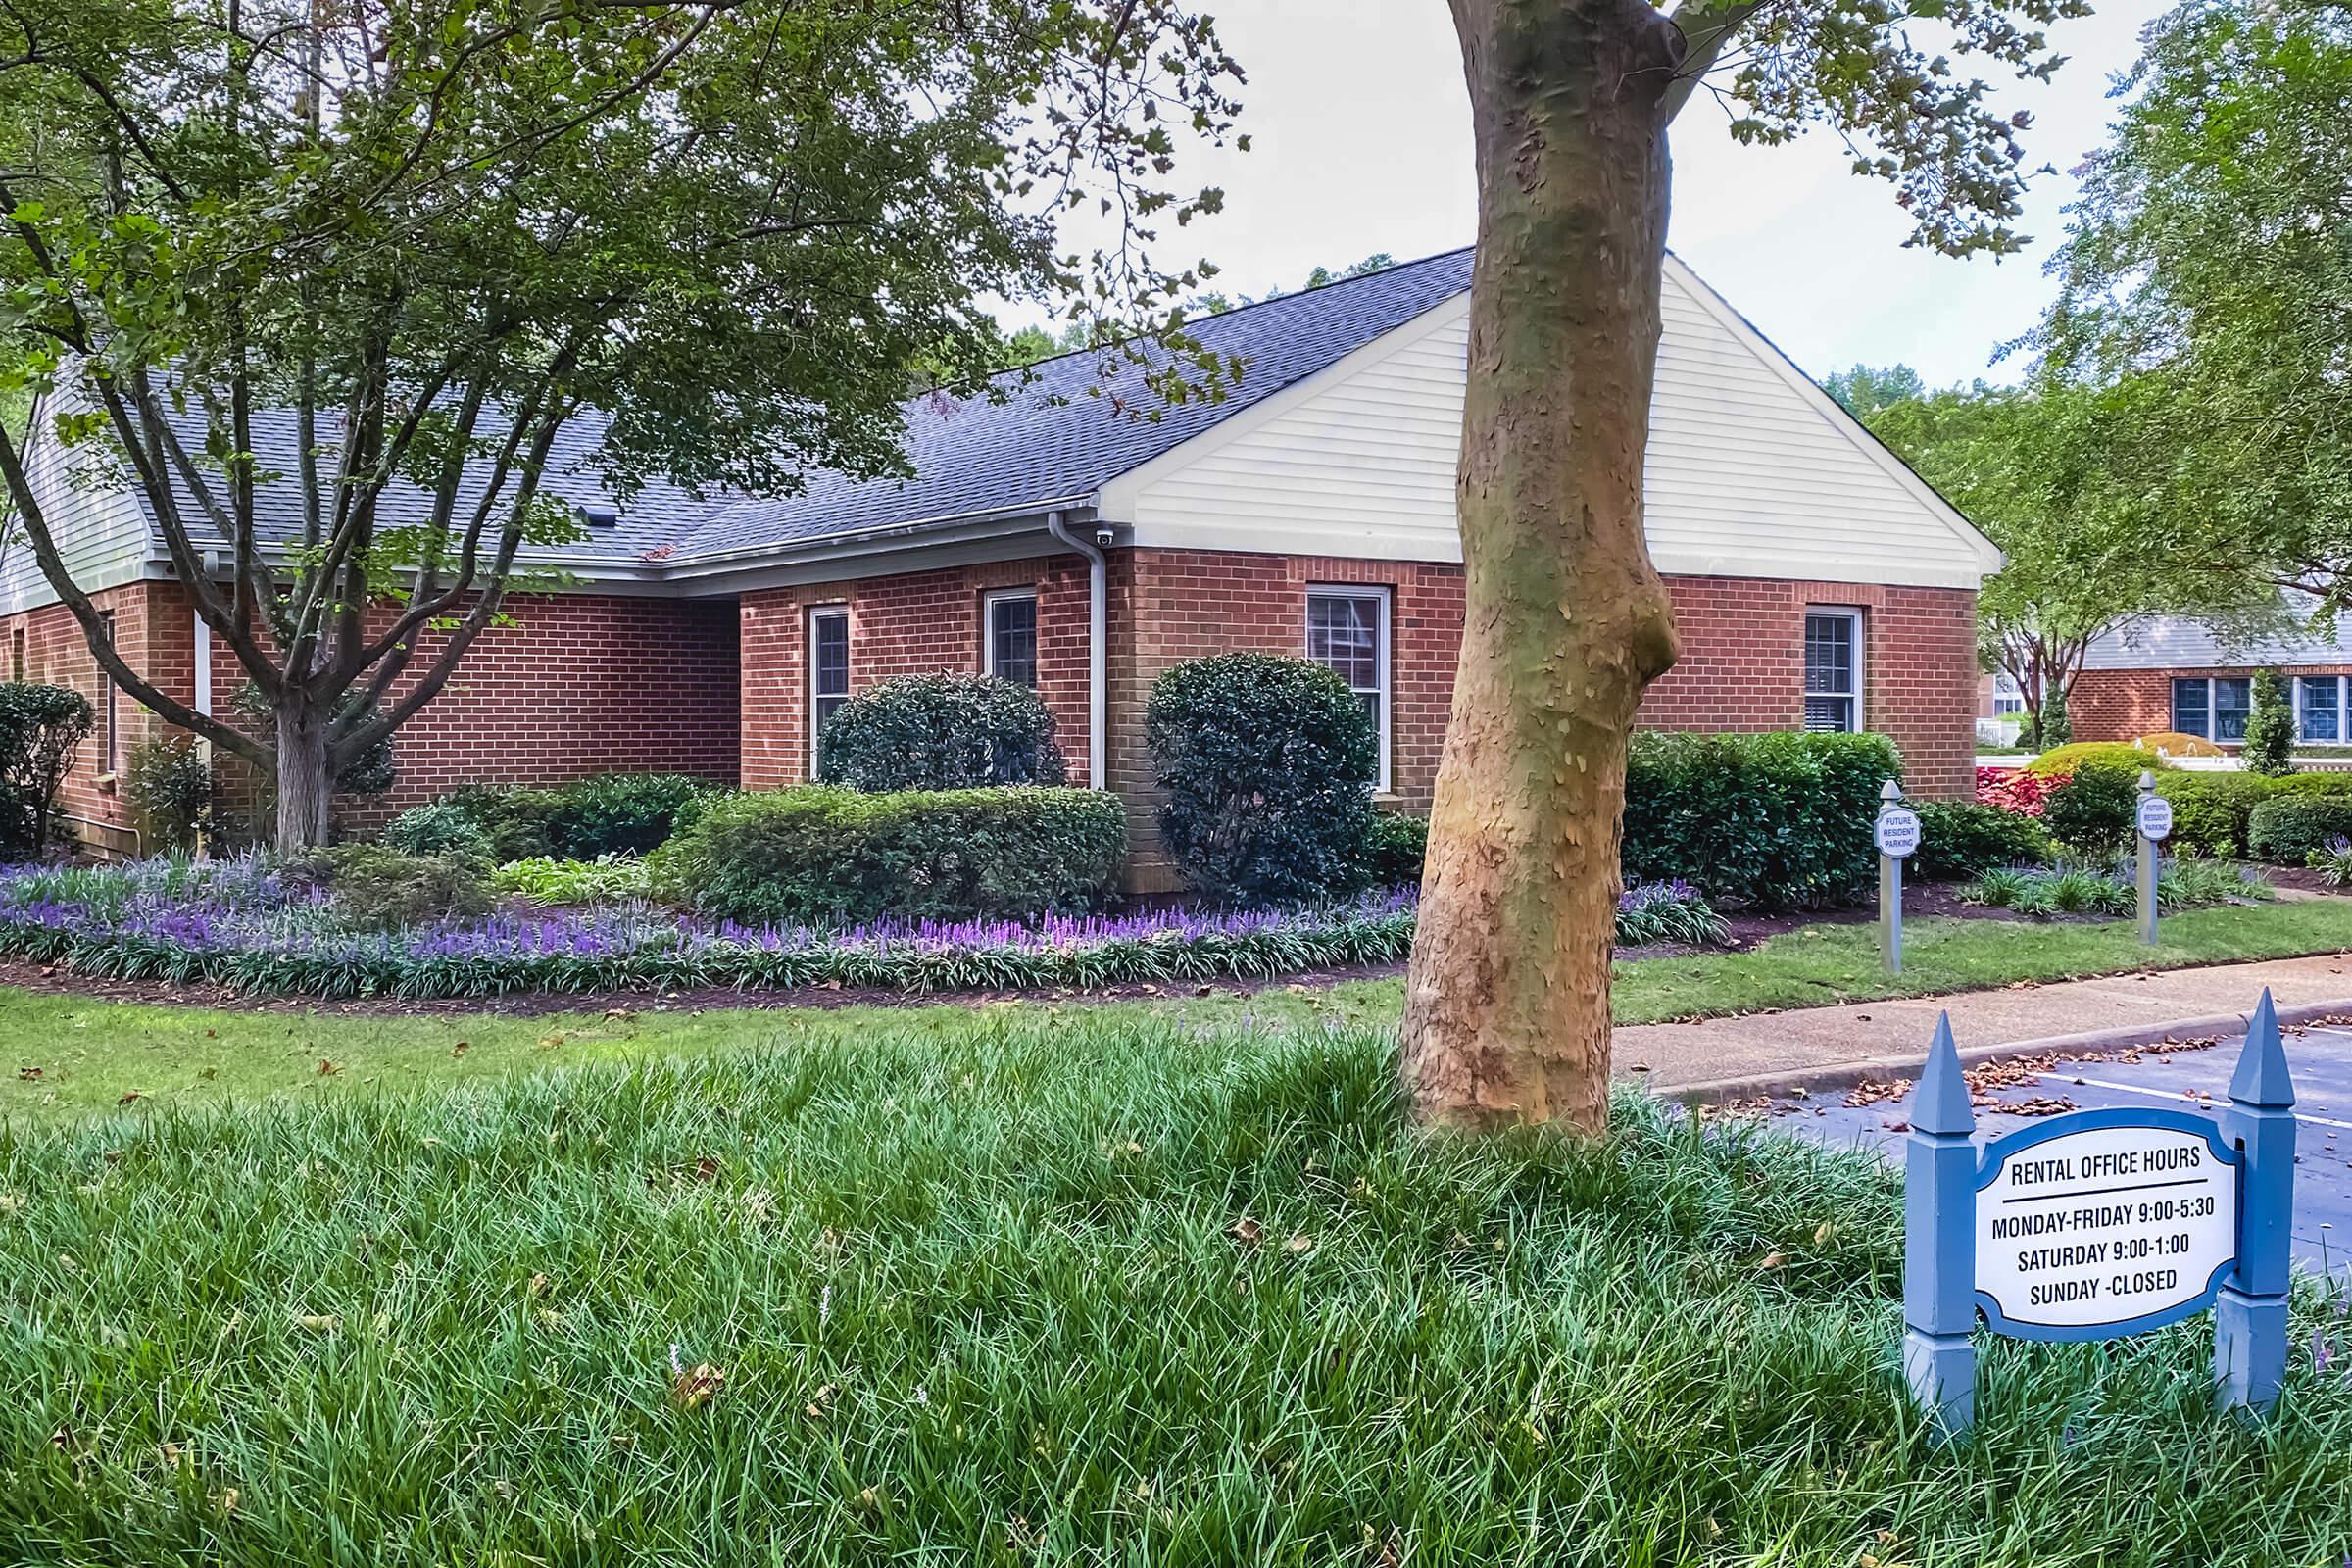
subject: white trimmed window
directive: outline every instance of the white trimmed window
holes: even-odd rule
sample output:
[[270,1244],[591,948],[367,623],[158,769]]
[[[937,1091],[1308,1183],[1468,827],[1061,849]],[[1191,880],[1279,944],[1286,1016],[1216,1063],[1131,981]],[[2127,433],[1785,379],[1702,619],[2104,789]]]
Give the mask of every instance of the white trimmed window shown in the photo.
[[983,661],[985,673],[1034,690],[1038,685],[1039,603],[1036,593],[1028,590],[994,591],[984,596],[984,632]]
[[2311,743],[2339,743],[2345,739],[2345,677],[2335,675],[2308,676],[2296,676],[2292,682],[2297,739]]
[[1817,608],[1807,612],[1804,626],[1804,729],[1809,732],[1857,732],[1862,728],[1863,620],[1861,610],[1841,608]]
[[817,740],[825,723],[850,696],[850,618],[848,606],[835,605],[812,608],[808,612],[808,653],[809,777],[819,777]]
[[2178,732],[2198,736],[2220,743],[2242,743],[2252,705],[2251,680],[2245,677],[2190,677],[2173,679],[2173,728]]
[[1375,787],[1381,794],[1392,790],[1391,600],[1386,586],[1310,586],[1306,606],[1306,655],[1343,678],[1373,719],[1379,739],[1379,758]]

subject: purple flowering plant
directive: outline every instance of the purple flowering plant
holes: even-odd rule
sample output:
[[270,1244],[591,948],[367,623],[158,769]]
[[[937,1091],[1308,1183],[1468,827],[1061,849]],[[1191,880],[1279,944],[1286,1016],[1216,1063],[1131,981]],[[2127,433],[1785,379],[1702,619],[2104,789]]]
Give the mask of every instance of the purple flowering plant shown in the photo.
[[[737,925],[630,900],[579,908],[528,908],[379,931],[358,930],[339,917],[330,893],[279,875],[264,858],[248,856],[195,862],[158,858],[97,868],[0,868],[0,952],[110,978],[220,984],[239,991],[327,996],[461,997],[545,990],[837,985],[921,992],[1245,978],[1401,960],[1410,949],[1416,897],[1404,888],[1301,910],[1204,911],[1183,908],[1015,921],[872,922],[840,927]],[[1720,941],[1722,924],[1687,883],[1630,887],[1619,902],[1621,942]]]

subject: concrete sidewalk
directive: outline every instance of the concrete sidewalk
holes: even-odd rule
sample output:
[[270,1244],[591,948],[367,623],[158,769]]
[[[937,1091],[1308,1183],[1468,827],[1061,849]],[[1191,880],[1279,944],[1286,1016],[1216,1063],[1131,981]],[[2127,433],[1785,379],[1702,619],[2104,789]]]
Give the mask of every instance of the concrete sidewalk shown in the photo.
[[2160,1039],[2220,1035],[2242,1030],[2244,1017],[2268,986],[2285,1023],[2352,1014],[2352,957],[2329,956],[2175,970],[2103,979],[2018,985],[1997,990],[1678,1023],[1622,1027],[1613,1032],[1614,1074],[1666,1095],[1701,1102],[1847,1086],[1865,1078],[1911,1077],[1923,1061],[1938,1013],[1948,1010],[1963,1059],[2109,1049]]

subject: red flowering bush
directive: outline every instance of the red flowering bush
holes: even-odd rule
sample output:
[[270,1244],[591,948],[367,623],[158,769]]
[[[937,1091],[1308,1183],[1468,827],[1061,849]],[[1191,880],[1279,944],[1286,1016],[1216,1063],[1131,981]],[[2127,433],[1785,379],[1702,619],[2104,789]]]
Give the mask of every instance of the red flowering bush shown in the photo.
[[1976,771],[1976,798],[1978,802],[2019,814],[2035,817],[2043,815],[2048,795],[2071,778],[2071,773],[2049,774],[2030,773],[2021,768],[1979,766]]

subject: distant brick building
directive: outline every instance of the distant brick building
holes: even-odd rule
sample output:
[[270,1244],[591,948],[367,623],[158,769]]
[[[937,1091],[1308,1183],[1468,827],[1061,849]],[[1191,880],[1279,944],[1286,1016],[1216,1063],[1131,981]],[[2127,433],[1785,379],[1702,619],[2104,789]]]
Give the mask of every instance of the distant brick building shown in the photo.
[[2159,616],[2103,637],[2090,647],[2070,695],[2069,710],[2077,739],[2118,740],[2170,731],[2197,735],[2232,752],[2242,742],[2256,676],[2265,671],[2281,675],[2295,717],[2297,741],[2311,745],[2340,745],[2352,741],[2352,619],[2338,624],[2330,632],[2300,630],[2236,641],[2193,620]]
[[[509,625],[485,633],[441,697],[399,733],[400,782],[390,797],[340,813],[362,823],[467,781],[552,781],[611,769],[669,768],[761,789],[810,776],[814,726],[851,691],[916,670],[990,670],[1036,686],[1057,718],[1074,780],[1126,796],[1148,853],[1151,775],[1141,718],[1152,681],[1174,662],[1231,649],[1305,654],[1342,672],[1380,723],[1382,797],[1424,808],[1433,792],[1464,613],[1453,486],[1467,346],[1469,252],[1458,252],[1229,313],[1196,328],[1208,346],[1247,362],[1233,395],[1137,418],[1131,367],[1104,383],[1099,355],[1068,355],[971,402],[920,399],[906,409],[912,478],[856,483],[821,474],[791,500],[694,499],[658,487],[615,510],[584,464],[597,432],[575,430],[546,482],[591,519],[590,540],[538,563],[571,575],[568,591],[518,598]],[[1684,658],[1648,694],[1643,723],[1682,730],[1871,729],[1895,739],[1915,792],[1956,796],[1969,788],[1977,691],[1974,594],[1999,558],[1990,545],[1689,271],[1670,258],[1646,492],[1648,539],[1677,609]],[[197,623],[134,495],[72,484],[36,443],[35,471],[80,519],[64,545],[136,665],[201,710],[223,711],[241,678],[224,647]],[[20,674],[79,685],[101,703],[101,730],[70,782],[69,808],[98,825],[125,820],[115,777],[159,720],[107,691],[70,619],[23,552],[0,563],[0,615]]]

